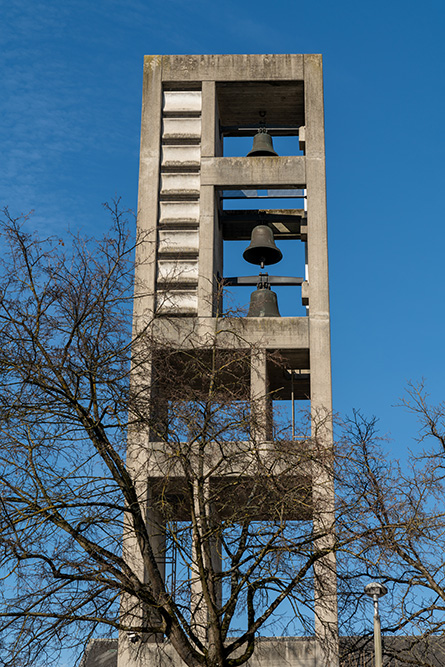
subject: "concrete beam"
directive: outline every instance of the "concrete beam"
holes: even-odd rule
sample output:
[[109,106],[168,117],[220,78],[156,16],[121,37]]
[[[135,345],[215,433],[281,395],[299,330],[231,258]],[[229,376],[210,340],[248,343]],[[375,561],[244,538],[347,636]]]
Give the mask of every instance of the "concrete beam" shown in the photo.
[[[267,665],[274,667],[321,667],[317,659],[314,639],[303,637],[275,637],[273,638],[261,638],[256,641],[256,647],[253,655],[246,664],[246,667],[263,667]],[[123,663],[138,667],[145,667],[149,665],[153,667],[185,667],[185,664],[175,651],[169,642],[163,642],[161,651],[157,646],[146,644],[141,648],[140,644],[132,645],[127,642],[119,648],[127,662]]]
[[210,348],[216,334],[218,346],[227,349],[236,348],[247,349],[253,345],[267,349],[300,350],[305,351],[305,357],[309,347],[309,334],[308,317],[294,317],[272,318],[261,317],[253,318],[219,318],[201,317],[199,318],[181,318],[179,322],[172,318],[161,318],[154,321],[152,329],[154,338],[172,345],[181,349],[192,349],[197,347],[201,349]]
[[259,55],[247,54],[235,54],[205,55],[180,55],[146,56],[144,62],[156,60],[161,66],[162,72],[162,78],[164,82],[204,81],[208,80],[221,81],[253,81],[258,80],[263,81],[274,80],[279,81],[294,80],[303,80],[303,55],[295,54],[263,54]]
[[251,234],[255,226],[259,224],[269,224],[273,231],[275,239],[284,239],[288,240],[301,239],[302,234],[307,234],[306,219],[306,213],[303,209],[239,210],[226,210],[221,213],[220,221],[223,229],[223,236],[225,240],[250,240]]
[[292,188],[304,188],[306,184],[306,165],[304,156],[293,156],[291,157],[242,157],[202,158],[201,165],[201,184],[206,185],[214,185],[221,188],[234,188],[239,189],[256,187],[262,189],[282,187],[287,189]]

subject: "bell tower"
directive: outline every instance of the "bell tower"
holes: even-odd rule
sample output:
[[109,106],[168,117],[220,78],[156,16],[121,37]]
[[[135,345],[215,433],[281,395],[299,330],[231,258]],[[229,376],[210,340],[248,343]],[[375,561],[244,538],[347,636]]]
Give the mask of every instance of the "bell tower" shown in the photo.
[[[328,454],[332,445],[332,410],[322,67],[321,55],[279,55],[193,55],[145,56],[144,69],[138,212],[138,229],[144,239],[137,251],[134,323],[136,333],[152,322],[162,327],[170,349],[184,350],[191,338],[198,349],[210,349],[217,320],[240,331],[239,346],[255,345],[255,354],[239,374],[247,372],[250,400],[263,407],[255,436],[259,442],[274,442],[272,397],[292,402],[292,419],[295,401],[306,401],[310,407],[313,435],[319,447]],[[334,483],[327,466],[311,462],[310,491],[316,548],[325,554],[313,566],[313,591],[314,637],[307,640],[307,653],[284,660],[296,667],[338,665],[337,611],[334,542]],[[162,476],[160,465],[157,473],[130,437],[127,466],[147,492],[147,523],[163,577],[171,573],[169,548],[156,510],[156,479]],[[252,286],[250,308],[245,318],[226,318],[224,289],[236,296],[238,288]],[[120,637],[119,667],[152,664],[134,653],[127,636]],[[238,247],[248,269],[251,264],[260,267],[256,275],[233,275],[229,260]],[[302,263],[288,276],[279,275],[281,257],[290,257],[296,247]],[[252,147],[248,154],[228,155],[227,146],[247,137]],[[295,311],[280,317],[284,301],[279,293],[283,287],[290,288]],[[128,558],[138,572],[138,552],[129,536],[123,544]],[[269,358],[278,352],[288,372],[277,374]],[[147,431],[145,449],[149,453],[158,436]],[[191,604],[199,604],[199,592],[192,585]],[[156,642],[147,642],[147,651],[160,651]],[[161,653],[157,653],[156,664],[162,664]],[[176,490],[182,484],[175,478]]]

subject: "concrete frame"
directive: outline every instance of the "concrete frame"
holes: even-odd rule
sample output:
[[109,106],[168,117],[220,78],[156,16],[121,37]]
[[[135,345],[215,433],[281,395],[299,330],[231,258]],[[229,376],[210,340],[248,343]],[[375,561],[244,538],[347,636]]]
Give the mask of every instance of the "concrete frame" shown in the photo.
[[[137,250],[134,325],[136,330],[145,325],[153,314],[160,311],[172,317],[156,322],[179,348],[192,328],[197,340],[211,334],[218,305],[216,297],[217,277],[223,273],[222,242],[223,236],[217,192],[222,189],[261,188],[304,188],[307,192],[307,211],[285,211],[299,222],[292,236],[307,244],[308,276],[302,287],[303,303],[308,306],[308,317],[258,318],[232,322],[234,327],[242,327],[245,340],[258,343],[265,340],[263,353],[251,361],[251,393],[254,398],[264,397],[264,410],[266,414],[269,386],[266,353],[268,349],[280,349],[310,371],[310,394],[313,434],[318,444],[328,449],[332,446],[332,404],[324,137],[322,59],[319,55],[193,55],[145,56],[144,71],[138,211],[138,228],[146,240]],[[218,104],[220,86],[230,87],[231,82],[289,84],[289,90],[300,90],[304,122],[297,130],[305,154],[297,156],[236,158],[223,157]],[[289,660],[294,667],[310,664],[325,667],[338,665],[338,646],[335,557],[330,551],[315,567],[315,642],[309,650],[311,658]],[[318,546],[329,550],[334,538],[334,498],[333,479],[315,465],[312,471],[312,498],[319,510],[314,520],[327,536]],[[127,638],[121,637],[118,667],[131,667],[146,664],[133,657]],[[139,471],[148,463],[133,455],[130,442],[128,461],[130,470]],[[181,314],[181,327],[171,326],[171,319]],[[269,436],[267,423],[259,439],[267,440]],[[163,539],[153,533],[153,544],[161,544]],[[129,559],[134,552],[130,540],[127,549]],[[261,108],[261,99],[252,99],[252,105]]]

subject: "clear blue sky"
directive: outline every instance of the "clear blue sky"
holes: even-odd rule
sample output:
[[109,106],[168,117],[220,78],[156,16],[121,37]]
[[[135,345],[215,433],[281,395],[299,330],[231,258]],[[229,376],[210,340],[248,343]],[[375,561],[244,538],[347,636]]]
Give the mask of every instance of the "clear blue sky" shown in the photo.
[[292,2],[180,0],[123,0],[67,1],[4,0],[1,4],[0,199],[16,213],[36,210],[33,224],[42,232],[62,234],[67,227],[95,234],[106,224],[100,203],[120,193],[128,207],[136,208],[143,54],[181,53],[323,53],[324,59],[334,396],[336,410],[347,413],[353,406],[380,417],[382,430],[393,434],[392,447],[398,456],[411,446],[414,424],[401,409],[394,408],[407,380],[424,377],[435,400],[445,399],[444,382],[445,358],[443,336],[445,313],[443,257],[445,245],[444,192],[444,59],[445,3],[441,0],[332,1]]

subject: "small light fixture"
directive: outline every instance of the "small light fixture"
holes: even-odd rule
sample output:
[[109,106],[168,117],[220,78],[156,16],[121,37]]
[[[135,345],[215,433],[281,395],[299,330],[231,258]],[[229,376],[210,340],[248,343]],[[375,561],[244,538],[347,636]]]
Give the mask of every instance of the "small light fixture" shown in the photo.
[[364,587],[365,594],[373,598],[374,606],[374,643],[375,663],[375,667],[382,667],[382,651],[381,628],[378,603],[379,598],[382,597],[388,593],[387,588],[379,582],[371,582]]

